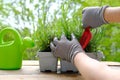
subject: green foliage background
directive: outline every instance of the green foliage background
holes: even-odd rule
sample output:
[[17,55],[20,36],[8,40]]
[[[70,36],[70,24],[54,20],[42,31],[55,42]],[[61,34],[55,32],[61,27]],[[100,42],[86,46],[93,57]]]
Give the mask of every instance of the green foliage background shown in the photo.
[[[22,37],[29,36],[36,42],[36,46],[35,47],[31,49],[27,49],[23,54],[23,59],[36,59],[36,53],[39,49],[43,50],[47,47],[50,47],[46,44],[49,44],[53,37],[57,36],[60,37],[60,35],[64,32],[69,38],[70,36],[70,32],[74,32],[78,39],[81,36],[77,35],[82,33],[81,29],[82,25],[81,21],[82,15],[82,9],[86,7],[95,6],[101,6],[105,5],[114,6],[118,6],[120,5],[120,1],[118,0],[37,0],[38,1],[36,4],[36,0],[14,0],[9,1],[5,0],[0,0],[0,29],[4,28],[5,27],[15,27],[20,33]],[[102,25],[100,29],[92,30],[93,33],[93,40],[95,44],[90,45],[92,46],[97,45],[97,47],[93,47],[93,49],[100,50],[101,52],[102,50],[105,55],[105,60],[114,61],[120,61],[120,40],[119,36],[120,32],[120,24],[109,24],[105,25]],[[53,12],[55,13],[51,14],[50,8],[55,2],[59,5],[54,7],[59,7]],[[5,38],[5,40],[6,42],[9,38],[10,40],[12,39],[7,37],[11,37],[11,35],[7,35]],[[97,31],[99,33],[96,35],[94,35]],[[12,20],[9,18],[12,17]],[[10,24],[13,23],[14,25]],[[30,6],[27,5],[29,4]]]

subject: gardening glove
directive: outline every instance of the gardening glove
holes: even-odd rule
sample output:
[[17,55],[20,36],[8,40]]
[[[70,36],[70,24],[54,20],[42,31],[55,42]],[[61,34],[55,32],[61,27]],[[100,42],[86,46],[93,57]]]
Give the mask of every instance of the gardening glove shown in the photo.
[[68,40],[65,35],[62,35],[60,40],[58,40],[56,36],[53,41],[52,43],[51,41],[50,47],[54,55],[54,56],[59,57],[62,59],[73,63],[74,62],[74,58],[76,55],[77,54],[80,52],[84,52],[80,44],[75,37],[74,34],[71,34],[72,40]]
[[100,26],[104,24],[107,24],[108,22],[104,20],[104,13],[105,9],[109,6],[104,6],[102,7],[88,7],[83,9],[82,14],[83,18],[82,19],[83,27],[85,28],[89,26],[93,28],[95,28]]

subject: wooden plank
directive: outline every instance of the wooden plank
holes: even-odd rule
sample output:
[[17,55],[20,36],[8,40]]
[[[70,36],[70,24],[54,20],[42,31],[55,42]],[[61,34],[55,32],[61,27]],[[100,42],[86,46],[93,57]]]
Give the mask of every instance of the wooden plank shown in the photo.
[[4,80],[2,79],[7,80],[54,80],[52,79],[57,80],[84,80],[80,74],[76,73],[72,73],[58,74],[55,72],[40,72],[39,67],[40,66],[24,66],[19,70],[0,70],[0,80]]
[[39,64],[39,60],[24,60],[22,63],[23,66],[30,66],[28,65],[33,66],[38,66]]
[[[24,60],[23,62],[23,66],[30,66],[28,65],[33,66],[38,66],[39,64],[39,60]],[[120,66],[120,62],[116,62],[106,61],[101,61],[101,62],[110,66]]]
[[4,75],[0,76],[0,80],[84,80],[82,76],[78,76],[66,75],[53,75],[49,74],[51,75],[48,74],[46,75]]
[[[84,80],[82,76],[80,74],[76,73],[66,73],[58,74],[55,72],[45,72],[47,73],[40,72],[39,65],[39,61],[35,60],[36,61],[32,60],[31,61],[29,60],[24,60],[23,63],[23,65],[21,69],[17,70],[0,70],[0,80],[54,80],[52,79],[57,80]],[[120,63],[118,62],[101,62],[104,63],[108,65],[112,68],[119,70],[120,70]]]
[[[57,80],[84,80],[80,75],[80,74],[75,73],[73,74],[69,73],[71,74],[67,73],[69,74],[58,74],[55,72],[40,72],[39,68],[40,67],[35,65],[33,66],[32,62],[33,63],[35,61],[31,61],[31,63],[28,61],[27,61],[24,62],[25,66],[24,64],[20,70],[0,70],[0,80],[4,80],[2,79],[7,80],[54,80],[52,79]],[[27,66],[26,63],[26,62],[27,62]],[[29,65],[31,65],[32,63],[32,66]]]
[[110,66],[120,66],[120,62],[115,62],[107,61],[103,61],[101,62]]
[[[0,70],[0,75],[39,75],[39,74],[46,74],[42,72],[41,73],[38,66],[23,66],[20,70]],[[117,67],[117,66],[116,67],[115,66],[111,66],[111,68],[113,68],[118,70],[120,70],[120,67]],[[72,73],[76,75],[80,75],[76,73],[76,74],[75,73]],[[52,73],[52,72],[46,72],[46,73]],[[56,74],[57,75],[57,73],[55,71],[54,74]],[[66,72],[65,75],[67,74]],[[71,75],[71,72],[70,75]],[[69,74],[69,73],[68,73]],[[58,74],[59,75],[59,74]]]
[[22,68],[18,70],[0,70],[0,75],[33,75],[40,74],[39,66],[22,66]]

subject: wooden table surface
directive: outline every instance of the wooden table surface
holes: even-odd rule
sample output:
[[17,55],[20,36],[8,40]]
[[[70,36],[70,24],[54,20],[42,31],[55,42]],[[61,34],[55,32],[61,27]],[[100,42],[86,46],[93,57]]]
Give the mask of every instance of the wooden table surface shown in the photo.
[[[21,69],[17,70],[0,70],[0,80],[84,80],[82,76],[80,74],[76,73],[66,73],[58,74],[54,72],[40,72],[39,67],[39,63],[40,62],[36,61],[31,60],[33,61],[28,60],[30,61],[23,61],[23,64]],[[103,62],[103,63],[107,64],[113,68],[118,69],[120,70],[120,63],[116,62]]]

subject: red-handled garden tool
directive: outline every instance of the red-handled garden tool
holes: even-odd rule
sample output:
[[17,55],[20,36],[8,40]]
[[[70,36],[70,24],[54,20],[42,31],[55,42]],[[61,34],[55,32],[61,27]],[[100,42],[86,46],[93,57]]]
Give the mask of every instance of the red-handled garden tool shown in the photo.
[[80,39],[80,43],[83,49],[85,49],[90,41],[92,37],[92,33],[90,31],[90,26],[88,26],[83,33]]

